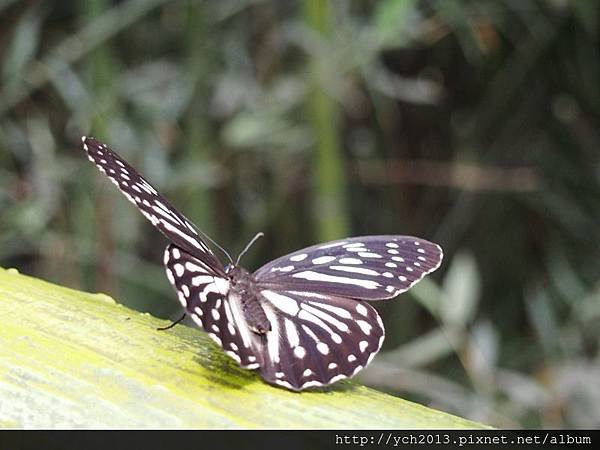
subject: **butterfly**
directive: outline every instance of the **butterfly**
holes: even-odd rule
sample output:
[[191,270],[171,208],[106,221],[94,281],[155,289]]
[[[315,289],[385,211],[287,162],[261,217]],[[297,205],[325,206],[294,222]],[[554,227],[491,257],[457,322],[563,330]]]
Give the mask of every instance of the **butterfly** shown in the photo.
[[88,157],[170,242],[163,253],[166,275],[187,315],[217,344],[243,368],[257,370],[267,382],[297,391],[307,388],[328,385],[342,379],[352,377],[369,364],[382,346],[385,334],[384,326],[378,313],[368,302],[392,298],[405,291],[440,266],[443,256],[442,249],[436,244],[416,237],[397,235],[353,237],[315,245],[275,259],[252,273],[240,266],[238,261],[223,265],[205,241],[206,237],[130,165],[107,146],[90,137],[83,136],[81,141]]

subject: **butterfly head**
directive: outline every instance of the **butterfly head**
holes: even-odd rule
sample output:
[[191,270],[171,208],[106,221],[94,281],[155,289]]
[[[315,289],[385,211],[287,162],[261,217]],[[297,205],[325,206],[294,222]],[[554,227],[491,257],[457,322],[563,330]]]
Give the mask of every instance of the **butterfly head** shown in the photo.
[[232,284],[236,284],[238,282],[243,279],[246,280],[252,279],[252,275],[248,271],[242,267],[236,264],[229,264],[225,266],[225,271],[229,279]]

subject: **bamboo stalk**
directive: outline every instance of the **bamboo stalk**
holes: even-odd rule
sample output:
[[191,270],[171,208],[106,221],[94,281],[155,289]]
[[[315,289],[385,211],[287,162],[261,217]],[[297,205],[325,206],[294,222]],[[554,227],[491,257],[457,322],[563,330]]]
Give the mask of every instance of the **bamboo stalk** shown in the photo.
[[[322,62],[314,55],[309,55],[310,60],[308,64],[309,90],[307,101],[308,118],[314,130],[316,141],[315,153],[313,163],[313,204],[317,229],[316,233],[319,241],[326,241],[349,235],[350,225],[347,210],[345,165],[337,129],[338,109],[334,101],[328,94],[321,80],[319,66]],[[326,45],[331,29],[331,20],[328,1],[316,0],[305,0],[304,5],[304,19],[309,27],[319,34]]]

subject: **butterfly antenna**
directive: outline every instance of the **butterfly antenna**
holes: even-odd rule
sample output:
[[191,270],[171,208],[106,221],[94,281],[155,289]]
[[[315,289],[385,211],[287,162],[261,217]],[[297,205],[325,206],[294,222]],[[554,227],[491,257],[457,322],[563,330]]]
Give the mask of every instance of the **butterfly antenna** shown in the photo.
[[205,238],[221,251],[228,259],[231,264],[233,264],[233,260],[229,253],[220,245],[212,239],[212,238],[192,224],[193,228],[197,231],[197,233],[201,235]]
[[235,265],[238,265],[242,257],[256,241],[260,238],[264,236],[264,232],[258,232],[246,246],[242,252],[239,255],[236,261]]

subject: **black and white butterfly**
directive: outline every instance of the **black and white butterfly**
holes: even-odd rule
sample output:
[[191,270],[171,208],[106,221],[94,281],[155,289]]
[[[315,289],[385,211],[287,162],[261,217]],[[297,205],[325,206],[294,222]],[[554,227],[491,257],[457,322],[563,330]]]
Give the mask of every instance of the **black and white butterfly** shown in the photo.
[[354,237],[312,246],[277,259],[250,273],[236,263],[223,266],[192,224],[163,197],[131,166],[105,145],[90,137],[82,137],[83,147],[89,158],[153,224],[171,241],[163,254],[166,274],[187,314],[231,357],[245,369],[256,369],[269,382],[294,390],[331,384],[341,379],[351,377],[367,366],[380,349],[384,339],[384,326],[378,314],[368,301],[390,299],[407,290],[441,264],[443,253],[438,245],[416,237],[396,235]]

